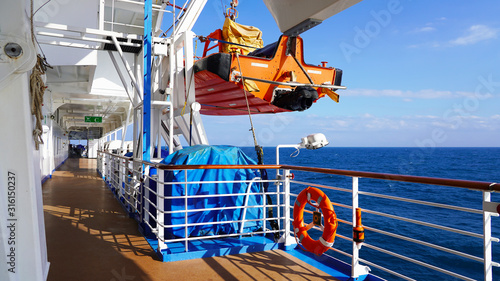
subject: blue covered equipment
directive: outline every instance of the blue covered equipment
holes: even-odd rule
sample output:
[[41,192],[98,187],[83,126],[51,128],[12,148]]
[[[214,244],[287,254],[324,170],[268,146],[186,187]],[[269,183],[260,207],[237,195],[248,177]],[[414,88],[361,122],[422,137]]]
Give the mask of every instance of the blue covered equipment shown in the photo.
[[[236,182],[225,182],[223,183],[197,183],[187,185],[187,195],[214,195],[209,197],[188,198],[187,207],[187,217],[188,223],[210,223],[188,227],[187,236],[200,236],[224,234],[246,233],[255,231],[263,227],[262,221],[234,222],[240,220],[255,220],[263,218],[262,197],[260,183]],[[256,165],[255,161],[248,157],[238,147],[220,146],[196,145],[176,152],[170,155],[160,163],[164,164],[185,165]],[[164,170],[164,181],[178,183],[173,185],[165,185],[165,196],[176,196],[180,198],[170,199],[165,199],[165,225],[185,225],[185,200],[182,196],[186,195],[185,171],[172,171]],[[249,169],[200,169],[187,171],[187,177],[189,182],[212,181],[250,181],[260,176],[257,171]],[[166,236],[185,237],[185,226],[165,227]],[[236,208],[246,205],[252,208]],[[215,208],[215,210],[200,210]]]

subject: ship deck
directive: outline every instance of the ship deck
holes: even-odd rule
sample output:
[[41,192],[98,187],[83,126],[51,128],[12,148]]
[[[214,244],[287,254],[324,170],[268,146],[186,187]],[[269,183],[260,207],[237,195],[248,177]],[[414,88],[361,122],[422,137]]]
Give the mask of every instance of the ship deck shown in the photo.
[[160,261],[156,254],[139,231],[136,221],[130,218],[96,171],[96,159],[70,158],[53,174],[52,178],[43,184],[43,198],[48,257],[50,268],[48,280],[340,280],[327,273],[303,261],[308,258],[299,258],[281,250],[277,250],[172,262],[167,263]]

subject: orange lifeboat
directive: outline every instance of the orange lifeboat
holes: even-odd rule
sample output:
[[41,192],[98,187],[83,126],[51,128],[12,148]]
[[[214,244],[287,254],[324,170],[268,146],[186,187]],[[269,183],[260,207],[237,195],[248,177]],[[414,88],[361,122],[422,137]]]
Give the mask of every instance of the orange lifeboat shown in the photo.
[[[273,113],[307,110],[314,102],[327,95],[338,103],[338,96],[334,91],[338,89],[345,89],[341,86],[342,70],[331,67],[327,67],[325,62],[320,66],[305,64],[303,53],[303,41],[300,36],[292,37],[282,35],[278,41],[263,48],[253,48],[253,52],[248,52],[248,46],[238,43],[228,42],[224,32],[219,29],[205,38],[205,48],[203,58],[194,62],[196,101],[202,105],[201,113],[207,115],[248,115],[247,102],[252,114]],[[219,46],[219,52],[206,56],[207,51]],[[233,23],[227,17],[225,26]],[[254,27],[242,26],[251,32]],[[209,47],[211,42],[217,42],[216,46]]]

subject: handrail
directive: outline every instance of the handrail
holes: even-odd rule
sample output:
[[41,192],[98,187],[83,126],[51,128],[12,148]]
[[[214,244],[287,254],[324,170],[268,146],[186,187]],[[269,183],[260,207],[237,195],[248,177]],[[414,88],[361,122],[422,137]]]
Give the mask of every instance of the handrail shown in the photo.
[[133,157],[128,157],[116,154],[110,153],[111,152],[102,151],[98,151],[98,153],[101,153],[111,155],[115,157],[120,158],[125,160],[129,160],[129,161],[133,160]]
[[281,165],[280,168],[285,169],[300,171],[314,172],[321,173],[366,178],[387,180],[416,183],[446,186],[465,188],[486,191],[500,191],[500,183],[478,181],[462,180],[416,176],[394,174],[380,173],[357,171],[322,168],[305,167],[299,166]]
[[324,168],[320,168],[285,165],[173,165],[159,164],[142,161],[143,164],[150,165],[162,170],[207,169],[285,169],[297,171],[315,172],[319,173],[339,175],[354,177],[377,179],[426,184],[464,188],[485,191],[495,191],[500,192],[500,183],[490,182],[438,178],[417,176],[394,174],[381,173],[358,171],[344,170]]
[[207,169],[278,169],[281,167],[278,165],[173,165],[159,164],[155,164],[154,166],[159,169],[166,170],[186,170]]
[[[500,191],[500,184],[487,182],[381,173],[287,165],[170,165],[152,162],[126,157],[108,152],[99,151],[99,156],[102,161],[112,165],[97,167],[104,169],[105,179],[116,194],[127,205],[127,210],[135,210],[140,216],[135,218],[140,220],[155,234],[159,244],[159,250],[167,249],[167,243],[180,242],[185,242],[185,251],[189,251],[188,242],[193,239],[206,239],[188,237],[186,227],[211,224],[238,223],[242,225],[251,221],[261,221],[265,223],[271,220],[278,219],[284,223],[283,228],[278,230],[265,229],[262,233],[268,234],[276,231],[283,234],[285,245],[292,234],[289,224],[293,219],[288,216],[280,216],[280,207],[287,215],[293,207],[288,203],[267,204],[264,196],[264,202],[250,207],[259,209],[272,208],[278,208],[278,214],[276,218],[266,217],[265,211],[263,218],[247,220],[243,214],[243,219],[215,222],[195,222],[175,224],[164,223],[161,214],[185,214],[207,210],[212,211],[218,211],[228,209],[238,209],[247,210],[248,206],[196,208],[187,207],[188,198],[211,198],[213,195],[193,195],[169,196],[148,187],[149,180],[155,181],[157,185],[165,187],[175,184],[182,184],[186,186],[190,184],[217,183],[227,181],[202,181],[166,182],[159,170],[184,170],[186,179],[188,170],[221,169],[284,169],[284,175],[288,175],[290,171],[299,171],[353,177],[352,190],[315,183],[297,181],[288,176],[280,176],[276,179],[269,179],[264,182],[276,182],[283,186],[283,190],[277,189],[273,194],[290,198],[298,195],[290,192],[289,188],[290,183],[302,185],[313,185],[322,188],[347,192],[352,192],[354,198],[361,194],[369,196],[436,207],[457,211],[462,211],[478,214],[483,213],[486,219],[492,216],[486,209],[480,210],[393,196],[358,190],[358,178],[366,178],[423,184],[457,187],[483,191],[488,194],[493,191]],[[364,226],[367,230],[445,252],[452,255],[484,263],[485,269],[493,267],[500,267],[500,263],[493,262],[491,258],[491,249],[484,249],[484,257],[456,250],[452,248],[435,244],[368,226]],[[499,238],[491,237],[489,226],[485,225],[485,229],[483,234],[459,229],[375,211],[363,207],[365,213],[398,220],[412,224],[421,225],[445,231],[482,239],[484,243],[499,242]],[[139,180],[144,183],[144,188],[137,197],[130,192],[129,178],[122,179],[116,178],[125,176],[124,170],[130,169],[133,162],[135,166],[147,165],[159,169],[157,177],[150,176],[141,169],[133,172],[140,172],[139,179],[132,179],[136,184]],[[364,243],[367,247],[375,250],[445,274],[466,280],[472,279],[425,262],[369,244]],[[373,266],[396,276],[405,276],[398,273],[359,258],[359,248],[353,247],[352,255],[346,252],[332,248],[334,251],[350,257],[352,261],[353,270],[350,275],[356,276],[364,270],[360,262]],[[184,199],[186,206],[184,210],[165,210],[163,200]],[[185,228],[185,238],[166,239],[164,230],[173,227]],[[264,193],[249,193],[248,188],[246,193],[236,194],[219,194],[218,197],[259,195]],[[353,199],[352,206],[336,203],[334,205],[353,210],[359,206],[357,200]],[[338,237],[352,242],[352,239],[337,233]],[[485,271],[485,280],[491,280],[491,273]],[[231,237],[239,234],[218,235],[215,237]],[[339,222],[351,225],[355,223],[340,219]],[[147,194],[153,194],[156,200],[151,200]],[[490,202],[489,197],[483,197],[483,202]],[[128,165],[119,159],[129,160]],[[247,182],[235,180],[226,182]],[[412,280],[409,276],[402,279]],[[107,153],[111,157],[104,157]],[[211,235],[208,239],[215,238]]]
[[[145,161],[139,161],[142,163],[163,170],[183,170],[187,169],[191,170],[202,169],[285,169],[299,171],[314,172],[326,174],[341,175],[345,176],[366,178],[388,180],[415,183],[437,185],[464,188],[483,191],[495,191],[500,192],[500,183],[477,181],[427,177],[396,174],[370,172],[346,170],[324,168],[308,167],[288,165],[171,165],[156,163]],[[99,151],[99,152],[116,156],[117,157],[128,160],[133,160],[131,158],[118,155],[107,152]]]

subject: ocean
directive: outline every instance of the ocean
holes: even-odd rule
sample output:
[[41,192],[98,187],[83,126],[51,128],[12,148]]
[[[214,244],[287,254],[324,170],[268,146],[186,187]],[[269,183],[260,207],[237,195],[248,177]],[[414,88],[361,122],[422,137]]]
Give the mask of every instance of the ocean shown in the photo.
[[[295,156],[295,149],[285,148],[280,149],[280,164],[385,173],[494,182],[500,182],[500,148],[344,148],[326,147],[318,150],[309,150],[303,149]],[[368,179],[359,179],[359,191],[370,192],[446,204],[476,209],[482,209],[482,192],[458,188]],[[359,204],[361,208],[428,222],[480,234],[483,232],[482,215],[449,210],[360,195]],[[366,231],[366,243],[478,280],[483,280],[483,267],[482,263],[466,258],[454,256],[448,253],[370,231]],[[363,225],[420,240],[479,257],[483,255],[482,239],[443,231],[425,226],[408,223],[385,217],[363,213]],[[460,280],[455,278],[371,249],[363,246],[360,251],[360,257],[418,280]],[[351,189],[352,181],[350,177],[294,172],[295,180]],[[328,190],[327,194],[332,202],[351,205],[351,193]],[[351,253],[352,243],[337,237],[333,247],[346,252]],[[264,164],[274,164],[276,149],[267,146],[264,150]],[[339,219],[351,221],[351,210],[336,206],[335,211]],[[348,237],[352,237],[352,227],[341,222],[336,233]],[[492,237],[500,237],[500,218],[492,217]],[[372,267],[372,273],[390,280],[403,280]],[[493,261],[500,261],[500,246],[493,242]],[[256,154],[253,147],[245,147],[241,149],[249,156],[256,159]],[[307,186],[292,183],[291,192],[297,194]],[[350,263],[350,258],[329,250],[330,255]],[[493,280],[500,280],[500,268],[493,268]],[[492,201],[500,202],[499,194],[492,194]],[[322,234],[318,232],[310,235],[317,239]],[[269,171],[270,178],[273,178],[274,171]]]

